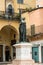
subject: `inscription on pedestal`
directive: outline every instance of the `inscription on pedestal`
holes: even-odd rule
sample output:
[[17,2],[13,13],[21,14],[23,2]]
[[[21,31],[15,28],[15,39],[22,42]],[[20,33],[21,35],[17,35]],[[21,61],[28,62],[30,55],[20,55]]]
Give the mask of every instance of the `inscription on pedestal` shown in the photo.
[[30,48],[26,47],[21,47],[23,48],[17,48],[16,51],[16,58],[19,59],[23,59],[21,60],[25,59],[23,60],[30,59],[31,59],[31,50],[30,52],[31,48],[30,46]]

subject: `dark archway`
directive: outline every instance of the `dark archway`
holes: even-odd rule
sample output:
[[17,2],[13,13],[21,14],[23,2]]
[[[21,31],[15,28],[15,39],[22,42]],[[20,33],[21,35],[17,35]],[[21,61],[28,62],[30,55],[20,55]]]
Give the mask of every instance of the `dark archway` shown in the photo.
[[[9,58],[12,59],[11,53],[12,54],[14,55],[12,56],[15,56],[15,52],[12,53],[12,52],[15,48],[13,47],[13,43],[14,45],[17,41],[17,37],[18,33],[16,29],[15,27],[14,29],[14,27],[10,25],[7,25],[3,27],[0,32],[1,32],[2,39],[2,43],[6,44],[5,45],[5,60],[8,61],[9,61]],[[6,47],[9,48],[11,49],[6,49]],[[11,50],[12,48],[13,50]],[[8,55],[7,53],[8,51]],[[16,50],[15,49],[15,51],[16,51]],[[8,56],[9,54],[9,57]]]

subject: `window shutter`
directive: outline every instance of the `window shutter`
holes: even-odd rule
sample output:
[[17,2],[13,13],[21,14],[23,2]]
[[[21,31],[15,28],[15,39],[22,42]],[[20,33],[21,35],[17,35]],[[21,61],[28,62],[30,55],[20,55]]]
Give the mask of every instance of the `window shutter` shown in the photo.
[[35,25],[31,25],[31,35],[35,35]]

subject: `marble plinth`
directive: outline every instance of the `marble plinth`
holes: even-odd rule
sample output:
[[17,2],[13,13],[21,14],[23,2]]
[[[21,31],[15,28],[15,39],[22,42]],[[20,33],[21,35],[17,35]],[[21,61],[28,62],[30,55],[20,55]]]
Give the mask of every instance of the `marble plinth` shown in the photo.
[[21,43],[13,45],[16,49],[16,59],[14,59],[14,64],[17,65],[33,65],[35,63],[33,59],[32,58],[32,44],[30,43],[25,42],[21,42]]

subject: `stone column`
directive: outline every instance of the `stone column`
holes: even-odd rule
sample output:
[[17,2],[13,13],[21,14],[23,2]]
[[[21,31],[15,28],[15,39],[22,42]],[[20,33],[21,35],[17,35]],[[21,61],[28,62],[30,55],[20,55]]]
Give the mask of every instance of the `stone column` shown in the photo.
[[40,43],[39,50],[39,62],[41,63],[42,62],[41,55],[41,45]]
[[13,47],[11,47],[11,58],[13,61]]
[[5,43],[3,46],[3,60],[5,63]]

